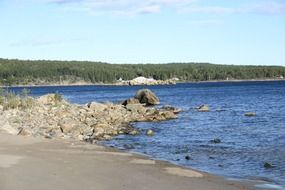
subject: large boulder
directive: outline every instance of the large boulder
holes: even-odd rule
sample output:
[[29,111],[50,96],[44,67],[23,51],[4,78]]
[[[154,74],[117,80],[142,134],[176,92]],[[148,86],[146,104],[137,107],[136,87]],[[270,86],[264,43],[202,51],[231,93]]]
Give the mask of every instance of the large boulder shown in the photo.
[[143,90],[139,90],[136,94],[134,98],[138,100],[139,100],[140,103],[148,105],[156,105],[160,103],[159,99],[151,90],[147,89],[141,89]]

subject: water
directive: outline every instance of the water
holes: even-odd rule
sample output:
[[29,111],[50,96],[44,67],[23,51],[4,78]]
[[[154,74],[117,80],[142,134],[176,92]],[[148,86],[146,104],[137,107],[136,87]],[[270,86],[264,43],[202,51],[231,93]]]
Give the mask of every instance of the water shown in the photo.
[[[142,131],[142,135],[136,136],[119,136],[108,142],[103,142],[103,144],[116,147],[122,149],[127,145],[131,145],[131,151],[143,153],[157,159],[167,160],[183,166],[195,168],[204,171],[230,177],[250,179],[261,179],[285,186],[285,81],[274,81],[270,82],[199,83],[179,84],[175,86],[149,86],[160,98],[162,104],[170,104],[184,110],[179,116],[180,119],[155,123],[137,123],[134,125]],[[81,87],[37,87],[31,88],[32,95],[36,96],[52,92],[58,92],[63,94],[65,98],[74,103],[83,104],[92,101],[104,102],[109,101],[117,102],[133,96],[137,90],[143,87],[93,86],[83,86]],[[212,112],[204,113],[197,112],[194,108],[202,104],[208,104]],[[155,132],[155,137],[147,137],[144,131],[150,128]],[[275,167],[266,170],[263,166],[264,162],[271,162]],[[244,112],[256,112],[257,117],[245,117]],[[218,137],[222,142],[218,144],[213,144],[209,141]],[[190,156],[190,160],[185,159],[186,154]],[[21,90],[21,88],[14,88],[15,92]]]

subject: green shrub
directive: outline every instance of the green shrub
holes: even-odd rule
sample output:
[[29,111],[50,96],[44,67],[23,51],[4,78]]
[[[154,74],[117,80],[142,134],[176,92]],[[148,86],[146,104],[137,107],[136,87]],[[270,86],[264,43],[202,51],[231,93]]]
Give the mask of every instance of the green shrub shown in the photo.
[[14,109],[19,108],[19,107],[21,104],[21,99],[12,92],[8,92],[6,96],[6,103],[4,104],[4,108],[7,109]]
[[57,103],[62,101],[63,100],[63,96],[60,94],[56,92],[54,96],[55,103],[56,101]]

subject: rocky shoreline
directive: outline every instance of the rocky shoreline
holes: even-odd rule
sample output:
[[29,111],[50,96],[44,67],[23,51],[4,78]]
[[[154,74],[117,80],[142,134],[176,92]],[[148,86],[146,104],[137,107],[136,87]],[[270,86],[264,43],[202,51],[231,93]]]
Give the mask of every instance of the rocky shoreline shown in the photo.
[[36,98],[26,97],[25,100],[29,100],[29,106],[23,106],[24,101],[20,98],[15,98],[13,107],[8,107],[4,101],[0,107],[0,130],[14,135],[33,136],[39,136],[47,138],[64,139],[74,139],[94,143],[99,140],[109,140],[113,137],[122,134],[137,135],[141,132],[132,126],[132,122],[154,122],[167,120],[177,118],[177,114],[180,110],[170,106],[165,106],[160,108],[154,107],[159,103],[159,99],[149,90],[144,89],[137,92],[136,96],[124,101],[120,104],[110,103],[104,103],[91,102],[85,105],[78,105],[69,103],[56,94],[49,94]]

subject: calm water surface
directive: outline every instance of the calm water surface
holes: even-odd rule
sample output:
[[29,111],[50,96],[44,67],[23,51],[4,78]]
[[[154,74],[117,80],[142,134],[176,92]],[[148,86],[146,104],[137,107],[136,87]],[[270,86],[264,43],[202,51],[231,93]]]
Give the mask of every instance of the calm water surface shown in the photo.
[[[131,151],[143,153],[157,159],[167,160],[177,164],[225,176],[250,179],[264,179],[285,186],[285,81],[275,81],[271,82],[248,82],[220,83],[196,83],[180,84],[173,86],[149,86],[160,98],[162,104],[169,104],[183,109],[184,110],[179,116],[180,119],[156,123],[139,123],[133,124],[143,132],[138,136],[119,136],[108,142],[103,142],[105,145],[112,146],[122,149],[127,145],[132,148]],[[58,92],[64,95],[66,99],[73,103],[84,104],[91,101],[105,102],[108,101],[117,102],[133,96],[140,87],[96,86],[83,86],[79,87],[35,87],[31,88],[32,95],[37,96],[53,92]],[[194,108],[202,104],[208,104],[212,112],[204,113],[197,112]],[[155,137],[147,137],[144,131],[150,128],[155,132]],[[244,113],[249,111],[256,112],[257,117],[245,117]],[[269,162],[273,164],[274,168],[266,170],[263,166],[264,162]],[[209,141],[218,137],[222,142],[218,144],[213,144]],[[186,155],[190,156],[192,160],[185,160]],[[14,88],[15,92],[21,90],[21,88]]]

